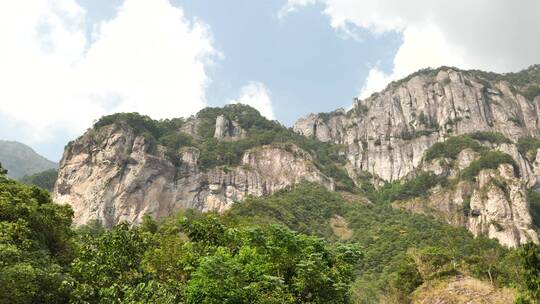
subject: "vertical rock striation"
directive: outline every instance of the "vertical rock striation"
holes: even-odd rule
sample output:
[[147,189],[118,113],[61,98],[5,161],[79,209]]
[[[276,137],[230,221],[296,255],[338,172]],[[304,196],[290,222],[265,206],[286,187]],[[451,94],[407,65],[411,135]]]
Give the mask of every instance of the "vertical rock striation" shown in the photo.
[[[129,125],[119,123],[91,130],[67,146],[60,164],[59,177],[53,192],[55,202],[71,204],[75,213],[74,224],[80,225],[92,220],[100,220],[107,228],[121,221],[138,223],[146,212],[156,218],[164,218],[183,208],[194,208],[204,211],[223,211],[229,208],[233,202],[242,200],[249,195],[258,196],[269,195],[277,191],[303,181],[318,183],[333,190],[335,185],[332,180],[321,173],[313,164],[310,154],[293,145],[270,145],[256,147],[245,152],[240,165],[233,167],[223,166],[202,170],[198,164],[200,151],[193,147],[184,147],[179,150],[180,165],[176,166],[167,158],[166,149],[134,131]],[[216,127],[216,134],[221,134]]]
[[363,100],[355,99],[352,110],[346,112],[341,109],[331,113],[321,114],[311,114],[297,121],[293,128],[298,133],[307,136],[313,136],[322,141],[342,144],[347,147],[347,156],[350,163],[357,171],[367,171],[389,181],[401,179],[418,167],[425,151],[436,142],[444,141],[447,137],[479,131],[489,131],[498,132],[513,140],[525,135],[540,136],[539,122],[540,96],[528,99],[518,92],[515,86],[504,80],[491,80],[475,72],[463,71],[452,68],[441,68],[415,74],[401,81],[392,83],[383,91]]

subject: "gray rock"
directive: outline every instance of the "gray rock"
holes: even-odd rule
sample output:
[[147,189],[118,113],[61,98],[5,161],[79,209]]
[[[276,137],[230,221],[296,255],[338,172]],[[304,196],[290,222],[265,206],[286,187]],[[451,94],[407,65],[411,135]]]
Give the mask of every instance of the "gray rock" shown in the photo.
[[333,191],[334,185],[332,180],[324,175],[314,166],[310,155],[296,146],[285,147],[277,145],[257,147],[244,153],[241,165],[233,168],[218,167],[203,171],[198,166],[199,150],[192,147],[185,147],[179,151],[181,162],[179,167],[174,166],[165,155],[165,149],[159,145],[155,147],[141,135],[136,135],[130,127],[124,124],[116,124],[96,130],[91,130],[67,146],[60,164],[59,177],[53,192],[53,198],[58,203],[71,205],[75,213],[74,225],[84,224],[91,220],[100,220],[107,228],[123,221],[138,223],[146,212],[156,218],[164,218],[184,208],[194,208],[204,211],[216,211],[221,212],[230,208],[233,202],[240,201],[249,195],[258,196],[269,195],[277,191],[303,181],[316,182]]
[[358,171],[367,171],[387,181],[397,180],[406,176],[420,165],[424,152],[436,142],[444,141],[448,137],[478,131],[492,131],[501,133],[513,140],[525,135],[540,136],[538,124],[538,97],[535,102],[527,101],[523,96],[514,93],[510,85],[503,81],[487,81],[469,73],[448,68],[439,70],[436,75],[420,74],[406,81],[391,84],[387,89],[364,100],[356,99],[351,110],[347,112],[339,111],[324,115],[311,114],[299,120],[293,128],[297,133],[315,137],[322,141],[329,141],[347,146],[347,157],[351,165]]

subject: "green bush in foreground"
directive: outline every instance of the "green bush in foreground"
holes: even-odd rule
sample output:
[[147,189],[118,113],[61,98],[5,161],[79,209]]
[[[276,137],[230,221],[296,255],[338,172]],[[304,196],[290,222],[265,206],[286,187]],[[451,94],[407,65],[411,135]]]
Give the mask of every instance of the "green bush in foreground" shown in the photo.
[[[225,215],[207,214],[188,210],[159,224],[146,215],[141,225],[133,227],[124,223],[105,231],[96,221],[74,231],[70,229],[72,212],[69,207],[53,204],[46,190],[21,184],[1,176],[0,184],[0,303],[295,303],[374,303],[384,296],[406,304],[411,293],[422,283],[436,278],[463,273],[491,281],[498,286],[520,286],[531,300],[537,294],[536,247],[526,247],[524,252],[502,248],[496,241],[481,237],[475,238],[465,229],[453,227],[424,216],[393,209],[388,204],[360,202],[351,197],[349,202],[338,194],[312,184],[303,184],[267,198],[250,198],[244,203],[236,204]],[[351,236],[345,241],[334,235],[331,221],[338,215],[343,218],[343,228],[351,230]]]

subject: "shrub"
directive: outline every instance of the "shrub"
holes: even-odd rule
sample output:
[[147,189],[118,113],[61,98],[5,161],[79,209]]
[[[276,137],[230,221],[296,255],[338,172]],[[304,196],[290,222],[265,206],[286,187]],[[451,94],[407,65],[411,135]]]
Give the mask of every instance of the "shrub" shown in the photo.
[[530,86],[523,92],[523,96],[528,99],[526,100],[532,101],[538,96],[540,96],[540,86]]
[[398,181],[386,184],[374,193],[368,194],[372,200],[381,203],[389,203],[398,200],[404,200],[416,197],[426,196],[431,188],[439,184],[442,185],[447,185],[447,178],[438,176],[430,172],[422,172],[413,178],[402,183]]
[[528,196],[529,208],[532,218],[533,222],[533,225],[538,228],[540,228],[540,193],[532,189],[531,188],[528,192]]
[[518,140],[518,150],[520,153],[531,161],[535,161],[536,156],[536,152],[540,147],[540,139],[530,136],[526,136],[528,137],[523,137]]
[[483,131],[479,131],[477,132],[472,133],[465,135],[473,139],[481,141],[486,141],[495,144],[501,144],[505,143],[510,144],[513,142],[502,134],[495,132]]
[[463,150],[469,148],[477,152],[480,152],[486,149],[476,141],[469,137],[465,136],[458,136],[452,137],[443,142],[437,143],[432,146],[425,152],[424,157],[426,161],[428,161],[439,157],[443,157],[452,159],[456,159],[458,154]]
[[480,158],[471,162],[471,164],[460,173],[460,176],[467,180],[471,180],[476,177],[481,170],[486,169],[497,169],[499,165],[504,163],[511,164],[514,169],[514,174],[520,176],[519,168],[511,156],[505,153],[498,151],[488,151],[482,153]]

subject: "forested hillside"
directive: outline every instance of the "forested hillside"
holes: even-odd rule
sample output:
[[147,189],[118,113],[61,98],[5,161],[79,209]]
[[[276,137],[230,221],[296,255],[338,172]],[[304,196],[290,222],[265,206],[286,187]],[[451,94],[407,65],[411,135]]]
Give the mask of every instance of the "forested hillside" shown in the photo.
[[0,303],[295,303],[376,303],[381,300],[391,303],[407,303],[412,292],[429,282],[462,276],[476,277],[500,288],[509,288],[511,294],[521,294],[519,303],[533,303],[540,295],[538,283],[540,276],[540,246],[531,244],[519,249],[504,249],[497,242],[480,237],[475,239],[464,229],[452,227],[429,218],[390,208],[387,204],[372,203],[356,195],[331,192],[316,184],[302,184],[267,198],[250,198],[221,215],[188,210],[158,223],[147,216],[138,227],[123,222],[109,230],[104,229],[97,221],[73,230],[71,226],[72,211],[69,207],[54,204],[46,191],[34,186],[27,186],[0,176],[0,272]]

